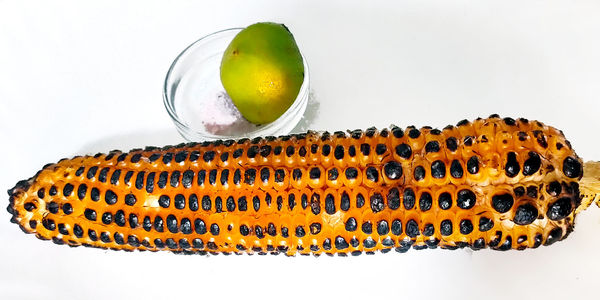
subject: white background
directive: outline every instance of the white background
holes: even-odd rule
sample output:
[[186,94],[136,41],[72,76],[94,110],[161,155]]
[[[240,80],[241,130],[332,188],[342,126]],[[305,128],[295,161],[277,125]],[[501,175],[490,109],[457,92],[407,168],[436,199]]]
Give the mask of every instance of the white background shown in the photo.
[[[104,1],[94,4],[77,1],[0,1],[0,190],[11,188],[18,180],[28,178],[46,163],[78,154],[182,142],[162,105],[161,89],[169,64],[181,50],[200,37],[225,28],[242,27],[260,21],[274,21],[288,24],[310,65],[313,96],[301,128],[340,130],[395,124],[439,127],[488,114],[536,119],[562,129],[582,158],[600,160],[600,103],[600,1],[236,1]],[[183,298],[304,299],[459,298],[496,299],[598,299],[597,283],[600,276],[600,209],[593,207],[579,216],[575,232],[565,241],[535,250],[502,252],[487,250],[477,252],[433,250],[355,257],[211,256],[183,256],[166,253],[129,253],[53,245],[22,233],[10,220],[4,208],[0,213],[0,299],[164,299]],[[9,203],[4,195],[1,207]]]

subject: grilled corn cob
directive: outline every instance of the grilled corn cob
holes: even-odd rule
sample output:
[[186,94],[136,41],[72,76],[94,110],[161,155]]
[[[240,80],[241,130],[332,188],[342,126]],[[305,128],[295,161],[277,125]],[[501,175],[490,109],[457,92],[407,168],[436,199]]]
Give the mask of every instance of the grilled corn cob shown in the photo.
[[[401,129],[395,126],[387,129],[328,133],[311,132],[286,136],[184,144],[161,148],[149,147],[124,153],[118,151],[92,156],[81,156],[47,165],[32,178],[20,182],[11,190],[8,211],[13,214],[11,221],[18,224],[24,232],[62,244],[124,250],[165,250],[188,253],[247,253],[323,254],[355,255],[365,252],[434,248],[454,249],[464,247],[505,250],[532,248],[553,243],[564,238],[572,231],[577,208],[589,205],[596,197],[598,178],[583,178],[588,181],[581,195],[579,183],[583,175],[582,161],[560,131],[536,121],[506,119],[493,115],[486,119],[466,120],[440,130],[429,127]],[[592,174],[600,169],[591,166]]]

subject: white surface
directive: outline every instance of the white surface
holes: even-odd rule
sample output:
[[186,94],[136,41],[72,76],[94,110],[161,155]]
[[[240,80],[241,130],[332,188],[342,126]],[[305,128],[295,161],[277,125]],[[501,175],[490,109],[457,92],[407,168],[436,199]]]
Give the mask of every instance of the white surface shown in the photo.
[[[6,190],[19,180],[30,177],[46,163],[79,154],[152,144],[159,145],[182,142],[162,105],[161,90],[164,76],[172,60],[187,45],[210,32],[267,20],[282,22],[290,27],[310,65],[314,97],[305,127],[332,130],[394,124],[443,127],[463,119],[492,114],[538,119],[562,129],[582,158],[599,160],[600,64],[600,5],[598,1],[492,1],[428,1],[390,2],[340,1],[277,1],[203,2],[180,1],[166,5],[153,1],[103,1],[95,6],[74,1],[0,1],[0,129],[1,153],[0,190]],[[21,233],[3,207],[0,216],[0,299],[115,299],[230,298],[333,299],[402,298],[555,299],[598,299],[597,284],[600,273],[600,209],[594,207],[579,216],[575,232],[569,238],[550,247],[518,252],[432,250],[351,258],[259,256],[182,256],[165,253],[130,253],[58,246]]]

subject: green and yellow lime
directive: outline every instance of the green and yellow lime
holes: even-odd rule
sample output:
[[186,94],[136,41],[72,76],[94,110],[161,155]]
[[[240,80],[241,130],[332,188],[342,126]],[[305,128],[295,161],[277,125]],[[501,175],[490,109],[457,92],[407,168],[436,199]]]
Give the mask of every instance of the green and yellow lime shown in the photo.
[[304,79],[304,68],[303,59],[293,36],[285,25],[274,23],[258,23],[247,27],[238,33],[226,49],[221,63],[220,74],[222,83],[229,96],[240,112],[248,121],[257,124],[264,124],[274,121],[279,117],[292,105],[300,90]]

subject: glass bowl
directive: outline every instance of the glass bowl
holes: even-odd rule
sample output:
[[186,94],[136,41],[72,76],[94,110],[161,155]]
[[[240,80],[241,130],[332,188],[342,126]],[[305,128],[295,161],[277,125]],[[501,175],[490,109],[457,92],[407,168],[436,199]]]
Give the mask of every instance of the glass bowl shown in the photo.
[[220,81],[220,66],[223,53],[231,41],[243,28],[234,28],[216,32],[202,38],[190,45],[177,56],[167,73],[164,85],[163,96],[164,105],[179,132],[186,140],[195,142],[211,140],[240,139],[244,137],[275,136],[288,134],[300,121],[306,109],[309,95],[309,72],[306,58],[302,55],[304,64],[304,79],[298,95],[294,102],[286,112],[276,120],[268,124],[258,125],[253,124],[244,119],[231,101]]

